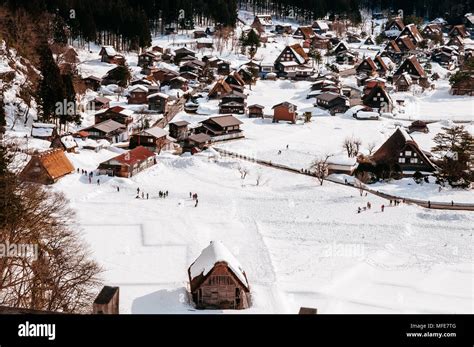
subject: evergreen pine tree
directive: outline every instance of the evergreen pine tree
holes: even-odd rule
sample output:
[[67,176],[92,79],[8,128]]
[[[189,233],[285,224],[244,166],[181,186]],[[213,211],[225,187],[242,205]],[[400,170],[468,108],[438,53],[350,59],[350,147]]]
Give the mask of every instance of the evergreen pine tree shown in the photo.
[[55,114],[57,103],[62,103],[65,97],[64,90],[63,81],[61,77],[59,69],[53,58],[51,50],[46,42],[44,42],[39,45],[38,51],[40,62],[40,70],[42,77],[39,85],[40,111],[43,121],[51,121],[52,119],[56,119],[57,115]]

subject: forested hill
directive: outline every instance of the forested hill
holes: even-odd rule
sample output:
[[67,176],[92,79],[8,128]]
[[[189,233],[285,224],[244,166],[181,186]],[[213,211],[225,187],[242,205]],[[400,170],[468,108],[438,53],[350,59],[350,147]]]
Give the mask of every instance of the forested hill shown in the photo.
[[[133,50],[150,45],[152,36],[170,29],[191,29],[194,25],[211,26],[218,24],[225,26],[235,26],[239,8],[259,13],[267,13],[280,18],[290,17],[300,20],[307,20],[321,18],[327,15],[344,15],[356,22],[360,19],[360,10],[376,11],[403,10],[405,15],[414,15],[428,19],[441,16],[455,24],[466,12],[473,12],[474,0],[357,0],[181,0],[0,0],[0,23],[2,27],[0,33],[11,43],[25,36],[23,31],[32,25],[32,36],[40,34],[59,43],[72,39],[83,43],[90,42],[113,45],[120,50]],[[2,20],[2,11],[7,20]]]
[[150,46],[152,34],[163,33],[168,26],[177,29],[187,27],[191,28],[194,24],[212,26],[219,24],[226,26],[234,26],[237,19],[237,0],[232,0],[0,0],[0,4],[10,11],[15,12],[23,11],[37,20],[42,18],[50,20],[48,28],[56,42],[69,38],[73,38],[83,42],[94,41],[104,44],[114,44],[119,49],[133,49]]

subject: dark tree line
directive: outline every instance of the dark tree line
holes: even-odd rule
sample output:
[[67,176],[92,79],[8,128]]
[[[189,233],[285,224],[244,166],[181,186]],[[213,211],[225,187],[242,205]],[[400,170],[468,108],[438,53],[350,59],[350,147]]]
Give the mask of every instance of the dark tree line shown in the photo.
[[40,17],[45,13],[50,20],[50,35],[57,43],[63,43],[68,40],[78,40],[82,42],[96,42],[100,44],[113,45],[118,49],[131,50],[149,46],[152,34],[164,33],[166,28],[183,29],[191,29],[195,23],[201,25],[213,25],[234,26],[237,19],[237,0],[144,0],[140,1],[126,0],[0,0],[0,4],[7,4],[11,10],[25,10]]
[[474,10],[474,0],[445,0],[441,1],[427,0],[274,0],[270,1],[264,0],[239,0],[239,7],[252,10],[256,13],[266,13],[284,17],[294,17],[299,20],[307,20],[321,18],[327,15],[347,15],[349,18],[355,15],[357,17],[358,10],[363,9],[371,11],[397,11],[402,8],[405,15],[414,15],[428,19],[433,19],[437,17],[443,17],[451,23],[459,23],[463,15]]

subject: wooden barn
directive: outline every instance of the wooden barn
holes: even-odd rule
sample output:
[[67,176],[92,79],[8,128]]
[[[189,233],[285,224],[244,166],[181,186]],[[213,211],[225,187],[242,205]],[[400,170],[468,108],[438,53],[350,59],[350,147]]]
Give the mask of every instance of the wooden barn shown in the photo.
[[179,141],[181,141],[185,140],[188,136],[188,126],[190,123],[186,121],[178,121],[170,123],[169,124],[169,130],[170,136],[174,138]]
[[133,177],[140,172],[156,164],[156,158],[154,153],[142,146],[139,146],[125,153],[123,153],[113,158],[101,163],[98,168],[100,174],[103,175],[115,176],[127,178]]
[[334,115],[337,113],[342,113],[346,111],[349,107],[349,102],[348,98],[340,94],[335,93],[331,92],[325,92],[316,96],[316,101],[315,106],[328,110],[332,114],[330,115]]
[[23,181],[41,184],[53,184],[66,175],[75,171],[74,167],[66,156],[64,151],[60,149],[51,149],[42,153],[32,155],[30,160],[20,173],[20,179]]
[[121,65],[125,65],[126,60],[124,56],[120,54],[117,53],[115,49],[111,46],[103,46],[100,51],[99,54],[101,57],[101,62],[105,62],[111,64]]
[[375,64],[374,60],[370,57],[366,57],[356,68],[356,70],[357,74],[360,74],[364,73],[369,76],[375,75],[377,72],[377,67]]
[[232,87],[223,79],[221,79],[216,82],[209,92],[208,95],[209,98],[220,98],[224,95],[228,93],[232,92]]
[[188,274],[190,283],[190,288],[193,300],[197,309],[248,309],[251,305],[250,287],[245,272],[239,262],[221,242],[217,241],[212,241],[209,246],[204,249],[200,255],[191,265],[188,270]]
[[230,68],[230,64],[228,61],[220,60],[217,63],[217,73],[220,75],[226,75],[230,74],[231,70]]
[[297,106],[291,103],[287,102],[283,102],[281,103],[273,106],[272,108],[274,113],[273,117],[273,121],[274,123],[278,123],[280,121],[285,121],[293,123],[293,124],[296,123],[297,111]]
[[154,62],[156,62],[160,60],[159,55],[151,51],[147,51],[142,53],[138,55],[138,63],[137,65],[143,68],[144,67],[148,67],[153,66]]
[[371,108],[380,110],[382,112],[391,112],[393,108],[393,102],[390,96],[382,85],[378,85],[373,88],[371,88],[369,93],[366,94],[362,97],[363,105],[371,107]]
[[384,144],[372,155],[371,160],[377,165],[381,165],[391,169],[393,171],[399,172],[404,176],[411,176],[417,171],[423,174],[431,174],[437,170],[436,166],[431,162],[429,153],[422,150],[411,136],[403,129],[397,128],[396,130]]
[[249,106],[248,105],[248,110],[247,115],[248,113],[249,118],[264,118],[264,106],[258,104],[254,104]]
[[108,109],[110,106],[110,102],[111,100],[109,98],[97,96],[92,100],[89,103],[88,107],[92,110],[99,110]]
[[274,63],[275,72],[280,76],[285,77],[291,78],[295,77],[298,69],[307,68],[311,68],[305,64],[309,62],[309,57],[303,48],[300,44],[294,44],[290,46],[286,46],[277,58]]
[[100,88],[102,83],[102,79],[98,77],[92,75],[87,77],[82,79],[82,80],[84,83],[86,88],[94,91],[98,91]]
[[315,33],[312,27],[310,26],[301,26],[297,28],[297,30],[293,33],[293,37],[296,38],[306,40],[310,40],[314,38],[315,34]]
[[129,148],[133,149],[137,147],[142,146],[149,150],[153,152],[159,153],[163,150],[171,150],[173,147],[173,143],[177,141],[169,136],[168,132],[161,128],[157,127],[154,127],[138,132],[134,134],[130,137]]
[[96,140],[100,139],[104,139],[112,143],[116,143],[128,140],[129,136],[128,131],[126,125],[115,121],[111,119],[107,120],[83,129],[81,132],[86,132],[89,138]]
[[75,153],[78,147],[77,143],[74,138],[71,134],[60,136],[59,135],[54,138],[51,142],[51,148],[58,148],[66,152],[73,153]]
[[129,89],[127,98],[128,102],[128,104],[146,104],[147,102],[147,97],[149,92],[147,87],[139,84],[134,86]]
[[394,73],[393,78],[394,84],[397,79],[405,72],[409,74],[413,82],[419,84],[424,87],[428,87],[429,85],[426,72],[420,64],[416,57],[413,55],[405,59],[405,60]]
[[424,40],[416,25],[414,24],[407,24],[403,29],[399,36],[400,37],[404,36],[408,36],[414,45],[417,46]]
[[185,148],[189,149],[191,152],[196,153],[203,150],[204,149],[211,143],[211,138],[209,135],[202,133],[197,133],[199,134],[194,134],[189,136],[186,140],[186,144]]
[[230,85],[243,86],[241,87],[245,86],[245,82],[242,78],[237,72],[238,71],[233,71],[230,73],[225,78],[225,82],[226,82]]
[[211,117],[201,122],[201,126],[196,129],[196,133],[203,133],[208,135],[212,137],[214,141],[221,139],[224,140],[237,138],[244,137],[243,132],[240,128],[240,126],[243,123],[232,115],[225,115],[219,116]]
[[120,106],[116,106],[105,110],[104,110],[95,114],[95,124],[111,119],[117,122],[122,124],[127,125],[133,122],[133,117],[134,111],[126,109]]
[[159,92],[148,95],[147,98],[148,106],[149,110],[158,112],[159,113],[165,113],[167,112],[167,108],[169,97],[169,95],[162,93]]

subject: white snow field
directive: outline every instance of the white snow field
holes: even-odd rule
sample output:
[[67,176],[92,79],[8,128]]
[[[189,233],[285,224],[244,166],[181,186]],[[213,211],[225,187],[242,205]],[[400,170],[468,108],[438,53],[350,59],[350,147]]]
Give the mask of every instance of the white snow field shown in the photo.
[[[101,185],[89,184],[86,177],[76,174],[65,176],[55,187],[66,194],[78,214],[79,228],[91,247],[92,255],[104,267],[103,284],[121,286],[120,311],[124,313],[297,313],[300,306],[317,307],[319,313],[474,313],[473,282],[473,214],[468,212],[429,210],[409,205],[390,207],[385,200],[370,195],[361,197],[357,190],[327,182],[322,186],[309,177],[224,158],[213,159],[204,154],[191,157],[179,157],[163,154],[157,165],[130,179],[100,177]],[[187,269],[211,240],[221,240],[241,263],[248,277],[253,298],[253,308],[243,311],[198,311],[190,304],[186,290],[188,285]],[[68,155],[76,167],[89,170],[97,167],[98,162],[116,153],[104,150],[89,156],[87,151]],[[135,198],[137,187],[150,195],[149,200]],[[250,172],[245,180],[240,179],[239,166],[246,166]],[[365,206],[369,200],[373,208],[358,214],[356,208]],[[198,208],[189,197],[190,191],[199,195]],[[158,190],[169,190],[169,198],[158,198]],[[261,175],[261,183],[256,186],[256,177]],[[380,211],[381,203],[386,205],[385,212]]]

